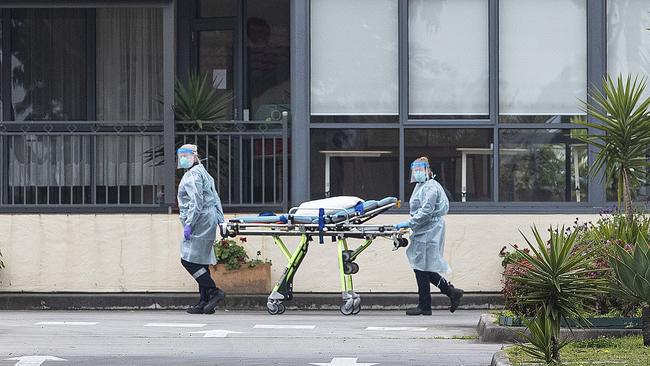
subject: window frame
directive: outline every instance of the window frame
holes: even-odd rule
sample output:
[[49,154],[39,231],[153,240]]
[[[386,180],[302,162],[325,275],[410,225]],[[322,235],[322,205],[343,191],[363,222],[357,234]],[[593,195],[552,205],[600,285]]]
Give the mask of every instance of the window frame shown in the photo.
[[[499,123],[499,0],[485,0],[488,7],[488,21],[489,119],[409,119],[408,80],[409,76],[408,13],[409,0],[398,0],[398,37],[399,73],[398,77],[399,93],[399,124],[349,123],[313,123],[311,119],[309,96],[310,91],[309,68],[311,55],[309,42],[296,41],[292,43],[292,62],[305,63],[302,69],[307,71],[307,77],[301,77],[292,71],[293,96],[292,105],[298,106],[299,101],[307,106],[294,112],[294,130],[304,127],[307,133],[292,132],[295,143],[293,151],[298,157],[309,151],[309,132],[313,128],[321,129],[326,128],[348,129],[365,128],[392,128],[399,129],[400,143],[400,177],[405,177],[404,148],[404,129],[417,128],[444,129],[453,128],[485,128],[493,130],[493,137],[492,202],[454,202],[450,205],[454,213],[579,213],[596,212],[606,206],[604,185],[599,176],[590,177],[588,185],[588,202],[500,202],[499,197],[499,131],[503,129],[572,129],[585,127],[570,123],[560,125],[539,123]],[[586,13],[587,87],[593,85],[599,86],[602,79],[606,74],[607,46],[606,28],[607,24],[607,0],[588,0]],[[294,0],[292,9],[307,19],[293,19],[292,25],[295,32],[309,35],[310,18],[311,14],[308,1],[303,5],[300,1]],[[292,167],[292,178],[294,182],[309,181],[308,162],[298,162],[294,159]],[[310,197],[309,187],[298,189],[294,183],[292,190],[292,200],[294,204]],[[406,200],[404,179],[400,179],[398,196],[402,201]],[[592,165],[597,151],[590,146],[588,152],[588,164]],[[298,91],[307,93],[306,97],[300,97]],[[590,121],[595,122],[592,116],[587,116]],[[402,212],[409,207],[406,203]],[[594,129],[588,129],[590,133],[594,133]]]

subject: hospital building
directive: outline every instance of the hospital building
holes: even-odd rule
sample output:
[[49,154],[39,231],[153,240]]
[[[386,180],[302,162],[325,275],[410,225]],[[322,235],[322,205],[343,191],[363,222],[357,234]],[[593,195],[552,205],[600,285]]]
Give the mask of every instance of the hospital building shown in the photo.
[[[176,188],[183,172],[176,169],[175,150],[184,143],[197,144],[203,163],[214,178],[227,217],[285,211],[306,201],[343,195],[371,199],[397,197],[403,204],[374,220],[391,225],[406,219],[411,191],[410,162],[425,155],[450,201],[444,253],[453,269],[449,280],[470,292],[498,292],[501,288],[501,247],[521,243],[531,226],[570,225],[594,219],[617,204],[614,184],[588,172],[597,152],[577,138],[588,131],[575,122],[588,119],[582,105],[607,75],[650,75],[650,0],[49,0],[0,0],[0,250],[7,268],[0,270],[0,292],[191,292],[195,285],[179,264],[179,243],[182,233],[176,207]],[[355,285],[360,292],[415,292],[416,284],[403,251],[393,252],[391,243],[378,241],[359,259]],[[313,242],[294,284],[296,292],[338,292],[336,245]],[[182,120],[175,112],[177,84],[186,85],[194,73],[203,78],[219,99],[219,121]],[[287,261],[269,237],[254,237],[245,242],[251,257],[258,251],[273,261],[272,280],[279,278]],[[635,191],[636,202],[648,203],[650,186]]]

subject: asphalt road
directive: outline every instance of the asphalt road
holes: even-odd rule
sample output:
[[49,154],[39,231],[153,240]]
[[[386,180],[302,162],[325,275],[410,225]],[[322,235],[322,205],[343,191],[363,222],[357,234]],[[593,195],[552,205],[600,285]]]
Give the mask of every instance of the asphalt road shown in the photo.
[[218,312],[212,315],[190,315],[180,311],[5,311],[0,313],[0,366],[10,365],[29,366],[42,365],[235,365],[362,365],[489,365],[493,353],[501,348],[498,344],[478,344],[475,330],[481,311],[459,311],[455,314],[443,311],[434,312],[433,316],[406,317],[403,312],[363,311],[359,315],[346,317],[337,312],[312,312],[288,311],[284,315],[274,316],[259,312]]

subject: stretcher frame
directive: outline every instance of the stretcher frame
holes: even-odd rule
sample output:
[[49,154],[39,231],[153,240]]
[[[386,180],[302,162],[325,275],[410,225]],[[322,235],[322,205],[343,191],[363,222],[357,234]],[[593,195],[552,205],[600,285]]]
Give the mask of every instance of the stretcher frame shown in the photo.
[[[361,298],[354,290],[352,275],[359,271],[359,267],[355,260],[363,252],[378,238],[382,238],[392,240],[394,250],[407,246],[408,242],[404,235],[408,232],[404,229],[397,229],[391,225],[366,224],[367,221],[392,208],[400,206],[400,201],[387,204],[365,212],[350,212],[343,220],[336,222],[322,215],[322,210],[319,224],[307,223],[293,223],[291,212],[297,212],[294,208],[289,213],[287,223],[266,223],[244,222],[240,219],[233,219],[221,228],[222,236],[235,237],[239,235],[252,236],[271,236],[275,245],[279,248],[287,260],[287,264],[283,274],[272,290],[267,300],[267,310],[270,315],[283,314],[286,309],[284,301],[289,301],[293,299],[293,279],[309,249],[310,244],[315,236],[319,237],[320,243],[324,244],[324,237],[330,237],[337,245],[338,266],[342,299],[339,309],[343,315],[357,315],[361,309]],[[291,252],[280,237],[294,237],[299,235],[300,239],[298,246]],[[353,250],[349,249],[348,239],[364,240],[362,244]]]

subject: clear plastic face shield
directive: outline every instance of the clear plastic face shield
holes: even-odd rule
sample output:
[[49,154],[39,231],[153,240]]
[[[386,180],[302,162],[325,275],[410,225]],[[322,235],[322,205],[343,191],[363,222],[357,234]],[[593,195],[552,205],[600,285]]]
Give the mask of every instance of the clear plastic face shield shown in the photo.
[[177,169],[188,169],[192,167],[194,163],[195,159],[196,153],[193,149],[184,147],[182,147],[177,150]]
[[411,165],[411,176],[410,183],[422,183],[428,180],[431,175],[429,165],[427,162],[421,161],[414,161]]

